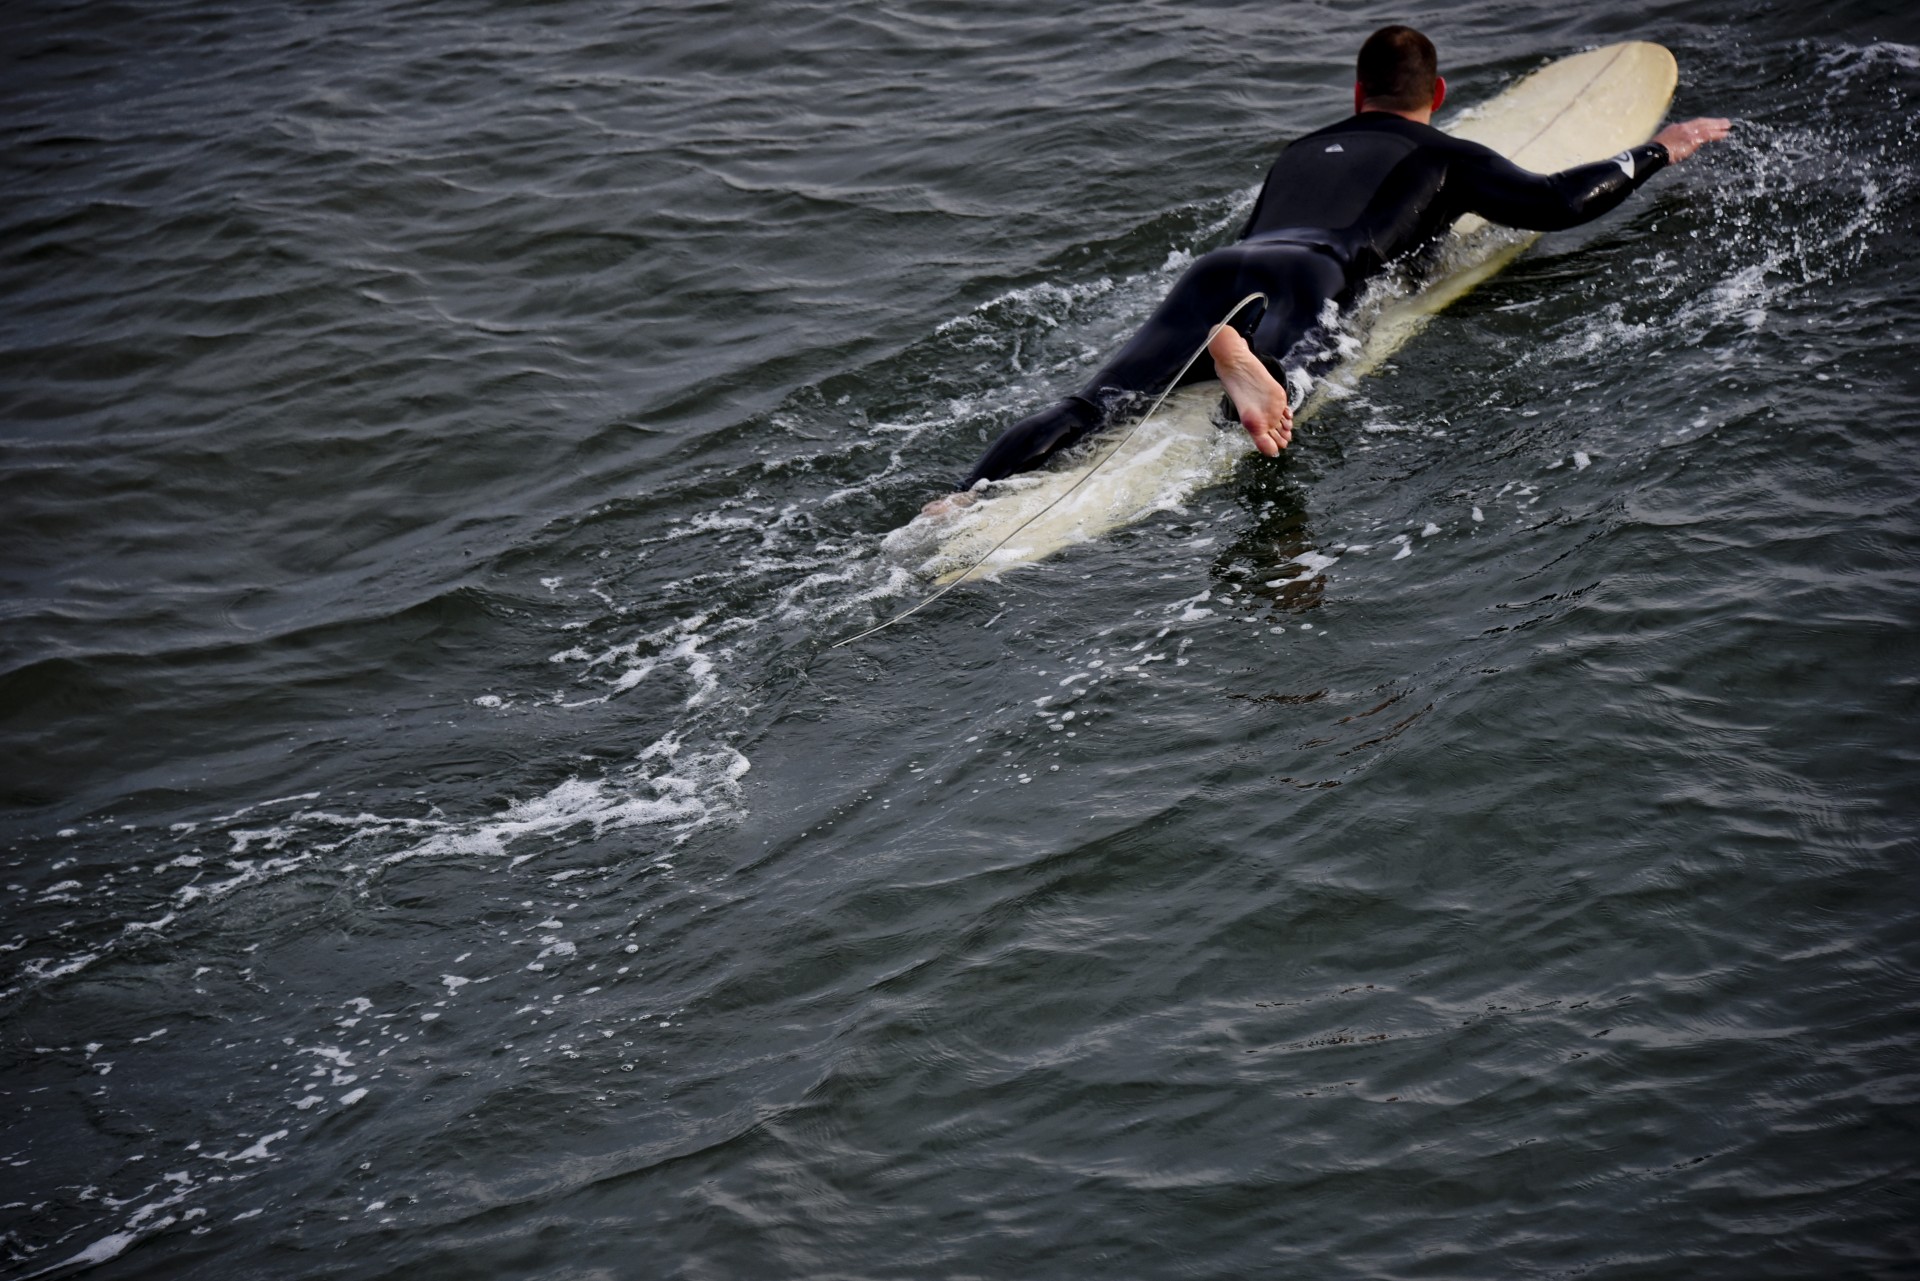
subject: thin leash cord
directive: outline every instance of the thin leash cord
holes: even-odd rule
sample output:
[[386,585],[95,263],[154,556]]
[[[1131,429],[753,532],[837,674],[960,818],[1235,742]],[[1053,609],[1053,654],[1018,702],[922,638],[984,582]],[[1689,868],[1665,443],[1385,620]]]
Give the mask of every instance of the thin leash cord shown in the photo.
[[1107,462],[1122,451],[1144,424],[1149,421],[1214,339],[1243,309],[1256,300],[1269,301],[1266,294],[1256,291],[1244,297],[1214,326],[1146,413],[1139,418],[1113,448],[1103,456],[1066,490],[1025,520],[944,587],[907,609],[868,629],[830,645],[829,650],[840,648],[871,636],[896,624],[939,600],[988,563],[998,551],[1087,482]]

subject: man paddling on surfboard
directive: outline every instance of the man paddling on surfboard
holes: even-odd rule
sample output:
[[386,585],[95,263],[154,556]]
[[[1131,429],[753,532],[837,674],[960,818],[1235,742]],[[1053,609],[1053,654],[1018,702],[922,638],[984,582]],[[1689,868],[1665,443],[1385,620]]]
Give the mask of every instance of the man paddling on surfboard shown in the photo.
[[[1294,141],[1274,163],[1239,242],[1196,259],[1146,324],[1079,392],[1017,423],[1000,436],[957,488],[962,491],[1034,467],[1093,432],[1136,414],[1171,382],[1205,342],[1182,383],[1218,379],[1258,451],[1272,458],[1289,445],[1293,412],[1277,372],[1320,325],[1328,302],[1344,307],[1382,267],[1432,244],[1458,218],[1471,213],[1508,226],[1545,232],[1579,225],[1610,211],[1660,169],[1689,157],[1700,145],[1728,136],[1728,120],[1708,117],[1666,126],[1652,140],[1608,160],[1545,175],[1525,171],[1485,146],[1443,133],[1429,123],[1446,95],[1431,41],[1407,26],[1388,26],[1369,36],[1358,56],[1354,117]],[[1255,293],[1265,302],[1239,311],[1232,325],[1207,338],[1240,300]],[[931,502],[925,510],[934,515],[966,499],[964,492]]]

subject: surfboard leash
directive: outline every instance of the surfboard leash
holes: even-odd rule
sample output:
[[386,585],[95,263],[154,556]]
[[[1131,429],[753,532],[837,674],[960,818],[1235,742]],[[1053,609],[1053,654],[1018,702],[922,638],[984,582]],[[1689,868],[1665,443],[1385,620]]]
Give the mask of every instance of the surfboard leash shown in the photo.
[[995,554],[1029,526],[1071,495],[1113,457],[1122,451],[1134,436],[1153,416],[1218,334],[1247,306],[1256,300],[1266,303],[1269,297],[1263,292],[1255,291],[1242,298],[1222,320],[1209,329],[1207,335],[1146,412],[1135,421],[1113,447],[1068,488],[1017,526],[984,554],[939,590],[907,609],[870,628],[827,646],[830,651],[866,638],[890,627],[936,602],[989,562]]

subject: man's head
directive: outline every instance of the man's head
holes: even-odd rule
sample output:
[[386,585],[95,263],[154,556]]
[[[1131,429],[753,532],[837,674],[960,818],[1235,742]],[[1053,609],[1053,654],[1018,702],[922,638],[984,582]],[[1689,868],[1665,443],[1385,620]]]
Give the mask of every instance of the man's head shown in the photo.
[[1408,115],[1429,114],[1440,107],[1445,91],[1444,81],[1437,74],[1437,55],[1431,42],[1421,33],[1407,26],[1391,25],[1376,30],[1361,47],[1357,63],[1356,110],[1379,110]]

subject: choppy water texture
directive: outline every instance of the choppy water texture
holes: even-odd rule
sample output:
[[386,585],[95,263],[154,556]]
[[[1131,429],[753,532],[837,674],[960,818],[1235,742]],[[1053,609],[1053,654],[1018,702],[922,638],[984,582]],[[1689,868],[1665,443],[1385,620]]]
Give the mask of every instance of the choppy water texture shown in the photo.
[[1018,413],[1081,378],[1194,255],[1231,236],[1280,140],[1340,115],[1357,40],[1401,10],[1123,0],[1036,15],[968,3],[497,7],[389,0],[298,6],[13,4],[0,19],[1,776],[2,1274],[122,1277],[1887,1277],[1920,1275],[1920,895],[1914,885],[1920,521],[1916,519],[1920,28],[1907,4],[1441,5],[1426,14],[1460,103],[1484,98],[1551,55],[1636,36],[1672,46],[1684,74],[1676,111],[1736,116],[1739,140],[1667,175],[1600,224],[1548,238],[1314,423],[1292,452],[1043,567],[972,587],[851,650],[824,649],[927,590],[881,543]]

